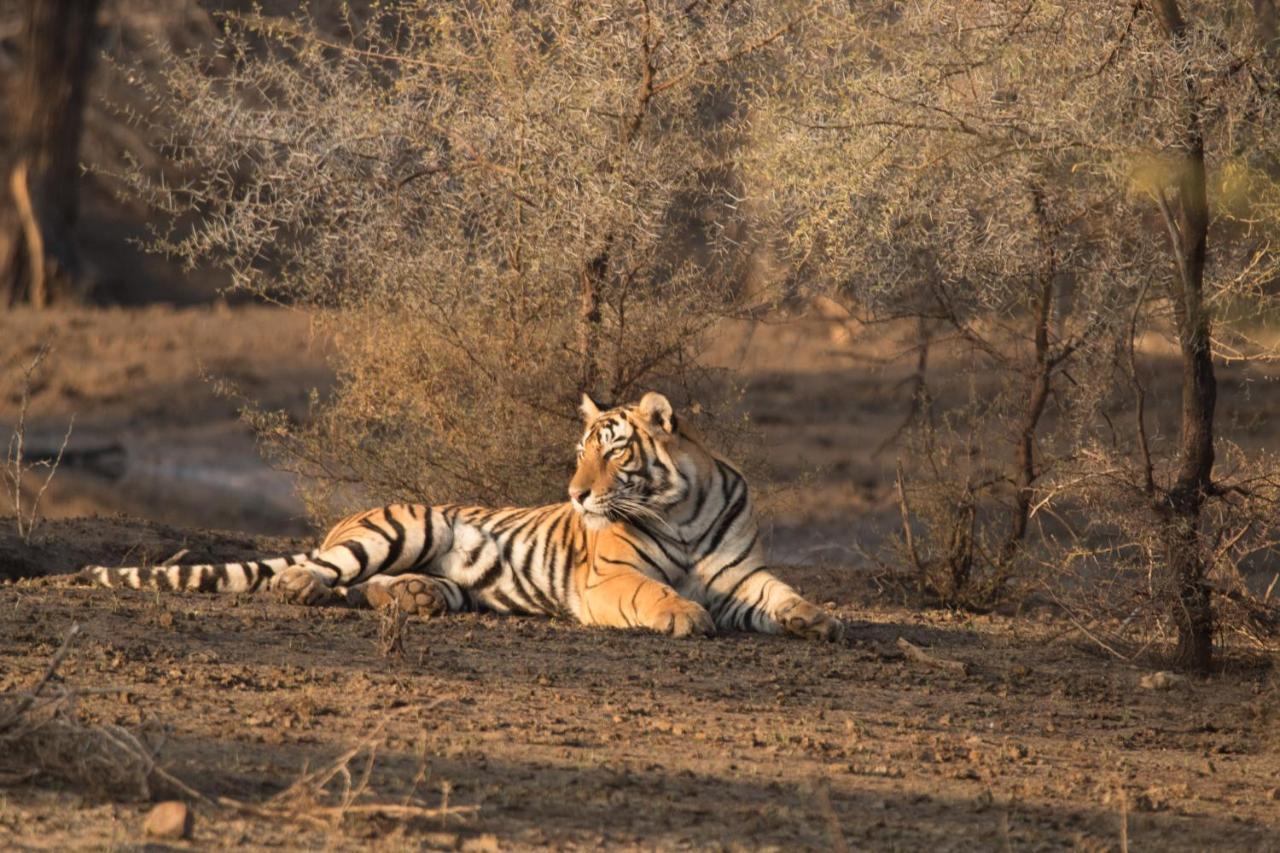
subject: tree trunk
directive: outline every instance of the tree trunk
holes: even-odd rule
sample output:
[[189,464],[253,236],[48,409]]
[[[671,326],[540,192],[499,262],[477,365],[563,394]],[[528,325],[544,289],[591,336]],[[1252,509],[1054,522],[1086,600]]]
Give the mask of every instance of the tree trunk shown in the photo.
[[1031,190],[1033,212],[1036,222],[1044,258],[1044,265],[1039,277],[1039,291],[1034,322],[1034,367],[1030,375],[1027,403],[1020,426],[1017,453],[1016,490],[1009,533],[1001,550],[1001,562],[1009,566],[1026,534],[1029,523],[1034,484],[1038,476],[1035,451],[1038,428],[1049,397],[1052,375],[1056,365],[1050,353],[1049,331],[1052,318],[1057,262],[1043,191],[1034,185]]
[[[1190,70],[1184,77],[1189,110],[1183,135],[1184,162],[1179,174],[1175,210],[1161,196],[1161,204],[1178,268],[1172,292],[1182,366],[1182,399],[1178,473],[1162,508],[1167,565],[1176,590],[1173,618],[1178,630],[1177,664],[1184,668],[1207,672],[1212,663],[1213,618],[1210,593],[1205,581],[1206,564],[1200,537],[1201,512],[1211,487],[1214,461],[1213,422],[1216,403],[1216,381],[1212,360],[1210,319],[1204,297],[1204,275],[1209,219],[1207,203],[1205,157],[1197,83]],[[1175,0],[1159,0],[1162,22],[1179,52],[1187,52],[1185,24]]]
[[1216,403],[1216,380],[1212,361],[1210,321],[1204,300],[1203,280],[1208,219],[1205,186],[1204,146],[1199,145],[1189,154],[1178,192],[1177,222],[1181,245],[1179,264],[1184,273],[1175,307],[1182,365],[1182,395],[1178,477],[1168,495],[1167,549],[1169,566],[1179,593],[1174,615],[1178,630],[1177,662],[1184,667],[1206,672],[1211,666],[1213,623],[1210,595],[1204,578],[1206,567],[1200,540],[1200,517],[1206,496],[1211,487],[1214,461],[1213,422]]
[[38,307],[76,292],[81,273],[73,229],[78,215],[79,147],[94,25],[99,0],[25,0],[22,67],[12,102],[8,104],[9,150],[5,152],[0,200],[0,300],[9,305],[26,302]]
[[1273,56],[1280,48],[1280,11],[1277,7],[1275,0],[1253,0],[1253,5],[1255,16],[1255,26],[1258,42],[1269,56]]
[[608,272],[609,256],[613,240],[612,235],[607,235],[602,250],[580,270],[580,302],[577,334],[580,357],[578,391],[590,395],[597,400],[599,391],[597,385],[600,378],[601,313],[600,296]]

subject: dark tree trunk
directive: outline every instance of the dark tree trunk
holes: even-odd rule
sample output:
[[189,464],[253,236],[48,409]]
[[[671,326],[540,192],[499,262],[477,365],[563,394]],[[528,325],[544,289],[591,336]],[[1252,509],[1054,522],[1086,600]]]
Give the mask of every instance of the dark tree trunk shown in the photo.
[[1177,660],[1183,667],[1205,671],[1211,666],[1213,623],[1209,590],[1206,585],[1204,553],[1200,541],[1200,517],[1206,495],[1211,487],[1214,461],[1213,422],[1216,403],[1216,381],[1212,361],[1210,320],[1204,299],[1203,280],[1208,219],[1205,186],[1204,154],[1202,145],[1191,152],[1179,187],[1176,217],[1182,245],[1180,265],[1184,273],[1179,301],[1174,300],[1182,364],[1182,397],[1178,476],[1168,495],[1169,523],[1167,542],[1169,566],[1179,588],[1175,616],[1179,634]]
[[[1216,404],[1216,381],[1212,360],[1211,324],[1204,293],[1204,274],[1209,220],[1207,200],[1204,142],[1196,77],[1189,70],[1184,80],[1189,111],[1183,137],[1184,159],[1172,205],[1160,198],[1177,264],[1177,273],[1171,295],[1176,319],[1182,366],[1182,398],[1178,473],[1162,508],[1165,526],[1166,561],[1177,592],[1173,616],[1178,632],[1177,663],[1184,668],[1207,672],[1212,663],[1213,617],[1209,590],[1205,582],[1206,563],[1200,537],[1201,512],[1211,488],[1214,459],[1213,423]],[[1159,7],[1164,25],[1179,52],[1187,50],[1185,24],[1175,0],[1161,0]]]
[[24,29],[22,37],[22,68],[5,115],[9,139],[3,162],[3,180],[0,191],[0,298],[6,306],[26,302],[38,307],[77,292],[81,271],[73,230],[78,215],[79,151],[86,89],[98,0],[24,0]]
[[1256,25],[1256,32],[1259,43],[1268,54],[1272,55],[1280,49],[1280,11],[1277,7],[1275,0],[1253,0]]
[[580,357],[578,391],[595,397],[600,392],[597,387],[600,376],[600,363],[601,319],[600,293],[608,268],[608,246],[580,271],[580,301],[577,332]]
[[1012,561],[1028,529],[1034,484],[1037,478],[1036,442],[1039,424],[1049,398],[1052,376],[1057,363],[1050,353],[1049,329],[1052,321],[1057,259],[1043,192],[1040,187],[1031,187],[1032,208],[1041,242],[1044,263],[1038,280],[1039,290],[1034,321],[1034,366],[1030,374],[1027,403],[1020,426],[1017,453],[1016,490],[1010,530],[1001,551],[1001,561],[1007,565]]

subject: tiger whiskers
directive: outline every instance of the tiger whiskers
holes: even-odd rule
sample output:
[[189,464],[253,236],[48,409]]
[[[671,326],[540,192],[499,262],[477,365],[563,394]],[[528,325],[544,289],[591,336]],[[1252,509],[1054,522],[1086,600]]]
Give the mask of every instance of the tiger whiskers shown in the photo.
[[651,521],[661,526],[668,532],[674,534],[675,532],[666,518],[648,505],[629,498],[616,498],[609,507],[623,519],[638,522]]

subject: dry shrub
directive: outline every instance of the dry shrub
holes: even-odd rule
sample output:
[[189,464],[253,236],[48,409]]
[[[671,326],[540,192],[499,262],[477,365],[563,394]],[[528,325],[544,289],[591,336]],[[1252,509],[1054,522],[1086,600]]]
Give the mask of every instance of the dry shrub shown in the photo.
[[[33,459],[27,443],[27,421],[32,391],[42,366],[52,347],[47,343],[41,343],[29,363],[23,368],[18,391],[19,403],[17,420],[12,429],[4,463],[4,477],[7,482],[6,491],[13,510],[17,534],[24,543],[29,543],[33,533],[40,520],[40,504],[62,461],[74,424],[74,416],[70,419],[66,432],[55,454]],[[47,469],[42,480],[32,489],[23,488],[27,480],[40,480],[32,474],[39,468]]]
[[102,797],[145,800],[150,798],[149,778],[153,763],[150,753],[129,733],[119,727],[87,724],[77,716],[77,700],[86,692],[54,681],[58,669],[81,630],[74,624],[42,676],[32,688],[0,693],[0,780],[9,785],[39,776],[50,777]]
[[[907,480],[933,496],[919,495],[922,567],[942,596],[957,599],[956,585],[999,579],[1015,559],[1017,573],[1042,568],[1064,591],[1089,585],[1101,573],[1124,581],[1109,600],[1149,595],[1157,636],[1173,624],[1180,664],[1207,669],[1222,545],[1276,535],[1275,465],[1264,453],[1231,454],[1214,422],[1214,358],[1264,363],[1277,357],[1275,342],[1238,318],[1274,311],[1280,272],[1279,60],[1262,20],[1237,3],[1086,3],[818,4],[786,51],[754,123],[743,183],[772,202],[767,212],[803,275],[835,283],[873,318],[918,317],[936,338],[972,350],[960,384],[983,383],[984,395],[950,402],[952,419],[933,431],[931,451],[906,456]],[[1172,372],[1167,388],[1186,376],[1177,441],[1144,423],[1145,385]],[[1171,341],[1165,359],[1134,352],[1143,333]],[[1099,555],[1086,573],[1062,568],[1080,564],[1079,553]],[[936,405],[941,382],[929,377]]]
[[[1091,642],[1116,656],[1134,660],[1150,652],[1165,653],[1177,635],[1177,613],[1170,613],[1170,602],[1178,602],[1176,580],[1163,570],[1169,561],[1160,505],[1152,501],[1143,475],[1107,447],[1096,444],[1085,448],[1094,465],[1070,481],[1045,483],[1044,501],[1074,504],[1072,515],[1080,521],[1079,528],[1052,538],[1048,555],[1056,561],[1040,586],[1076,621]],[[1280,467],[1267,453],[1249,453],[1225,440],[1219,445],[1224,471],[1217,481],[1218,490],[1193,541],[1206,567],[1205,581],[1214,598],[1215,640],[1220,648],[1268,654],[1280,649],[1280,601],[1271,585],[1280,553],[1280,534],[1275,525],[1275,508],[1280,502]],[[1166,483],[1171,475],[1157,469],[1153,477]]]
[[1011,593],[1005,586],[1012,580],[1026,581],[1014,573],[997,539],[1003,540],[1004,531],[999,530],[998,495],[994,494],[990,480],[978,481],[969,453],[957,452],[955,447],[939,448],[929,440],[936,430],[927,424],[915,429],[912,451],[923,451],[926,465],[912,467],[913,475],[909,478],[899,463],[897,490],[903,522],[902,540],[892,546],[902,564],[909,567],[918,593],[942,606],[982,609],[992,606]]
[[741,290],[752,264],[748,215],[732,162],[746,116],[735,81],[773,49],[790,28],[787,4],[715,4],[694,11],[676,2],[582,4],[563,1],[502,6],[418,0],[360,13],[348,11],[339,34],[326,34],[305,17],[228,16],[218,60],[173,55],[153,99],[173,127],[171,153],[195,180],[158,186],[141,169],[123,175],[132,189],[192,228],[159,234],[155,246],[193,263],[221,263],[241,289],[315,309],[319,327],[336,338],[337,387],[302,426],[277,413],[255,413],[253,421],[282,462],[319,484],[311,503],[320,517],[369,498],[529,502],[559,495],[576,433],[579,394],[623,402],[659,386],[682,403],[701,398],[708,422],[722,413],[727,383],[698,365],[703,335],[720,317],[768,302],[767,287],[745,302]]

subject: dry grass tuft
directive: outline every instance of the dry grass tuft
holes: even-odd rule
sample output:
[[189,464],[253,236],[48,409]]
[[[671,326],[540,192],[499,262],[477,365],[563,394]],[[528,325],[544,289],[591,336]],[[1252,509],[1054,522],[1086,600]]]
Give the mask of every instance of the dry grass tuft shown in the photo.
[[403,659],[405,655],[404,641],[407,627],[411,616],[399,607],[393,606],[382,607],[378,612],[378,644],[380,654],[386,658]]
[[150,799],[149,778],[155,762],[150,753],[132,734],[116,726],[87,724],[77,716],[77,698],[89,693],[115,692],[114,688],[91,690],[70,687],[57,681],[57,673],[80,632],[80,626],[73,624],[62,644],[35,685],[27,690],[9,691],[0,696],[0,780],[5,784],[15,784],[43,776],[58,780],[101,796],[128,799]]
[[[26,434],[29,405],[36,378],[50,351],[50,344],[44,343],[38,349],[29,364],[23,368],[19,394],[20,398],[17,421],[12,430],[4,464],[4,471],[18,535],[24,542],[28,542],[40,519],[39,510],[40,504],[62,461],[74,424],[74,416],[70,421],[62,441],[55,454],[50,457],[29,460]],[[38,468],[48,469],[44,478],[30,495],[24,494],[24,481]]]
[[396,802],[369,800],[372,793],[371,781],[386,724],[393,718],[411,711],[427,711],[439,703],[425,706],[412,706],[394,711],[383,718],[366,737],[317,770],[303,773],[288,788],[258,805],[223,796],[211,798],[165,774],[167,780],[189,796],[214,807],[259,817],[303,823],[320,827],[334,827],[350,816],[377,816],[397,820],[443,820],[449,817],[465,818],[477,813],[479,806],[449,806],[446,797],[438,807],[411,795]]

